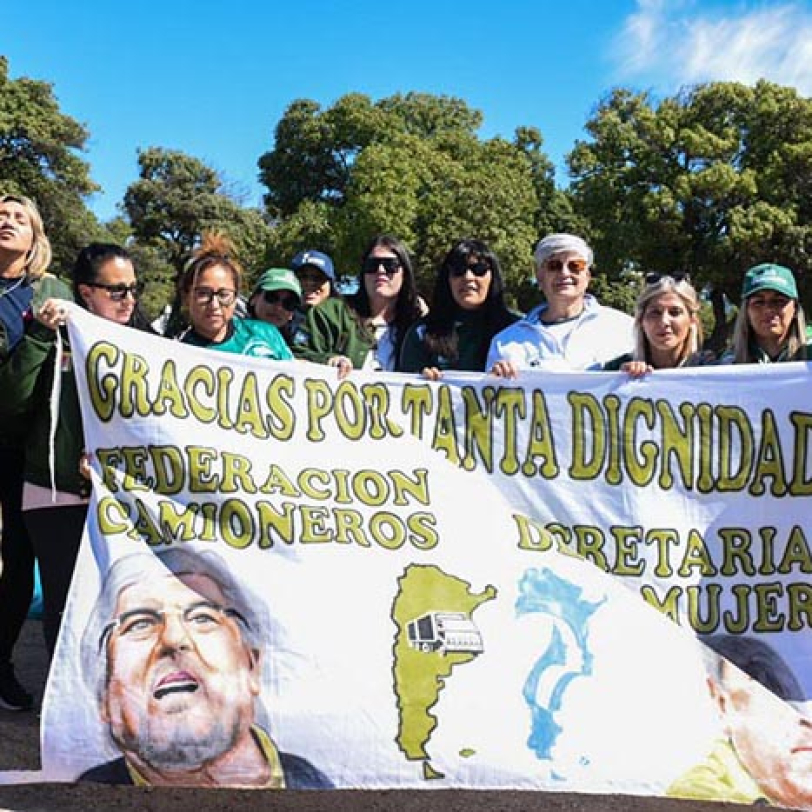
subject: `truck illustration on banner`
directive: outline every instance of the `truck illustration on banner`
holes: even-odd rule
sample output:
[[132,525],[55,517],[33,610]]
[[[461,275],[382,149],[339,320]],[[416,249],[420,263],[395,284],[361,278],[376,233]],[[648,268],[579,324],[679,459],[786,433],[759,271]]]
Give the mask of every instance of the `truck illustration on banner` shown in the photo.
[[424,652],[459,653],[480,654],[484,650],[481,632],[465,612],[447,612],[437,611],[428,613],[409,622],[407,626],[408,641],[411,647]]

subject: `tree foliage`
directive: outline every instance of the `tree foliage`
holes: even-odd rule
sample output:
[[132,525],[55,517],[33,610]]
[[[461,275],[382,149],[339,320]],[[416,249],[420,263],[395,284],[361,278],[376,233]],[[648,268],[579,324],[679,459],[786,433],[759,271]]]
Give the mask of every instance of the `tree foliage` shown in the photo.
[[587,220],[601,269],[611,280],[632,269],[665,273],[689,270],[697,286],[710,288],[716,318],[716,342],[724,337],[724,296],[738,302],[743,272],[758,261],[778,261],[796,269],[807,304],[812,290],[805,281],[812,241],[810,186],[812,182],[812,103],[791,90],[762,80],[752,87],[736,83],[712,83],[692,88],[656,103],[649,95],[617,89],[599,107],[585,127],[591,139],[577,144],[569,157],[575,206]]
[[172,302],[172,330],[179,329],[181,323],[180,304],[176,289],[176,280],[190,254],[206,231],[217,231],[229,236],[250,283],[264,268],[271,235],[270,229],[258,209],[244,208],[230,195],[218,173],[196,158],[177,151],[153,147],[138,152],[139,178],[128,187],[124,199],[124,207],[131,233],[128,245],[134,256],[140,277],[147,283],[143,303],[147,312],[154,317],[166,302]]
[[269,239],[269,229],[258,209],[244,208],[226,192],[222,180],[216,172],[199,160],[182,152],[153,147],[138,152],[139,179],[130,185],[125,193],[124,206],[134,236],[139,243],[159,251],[168,265],[179,271],[204,231],[221,231],[230,237],[241,261],[252,277],[263,268]]
[[104,231],[85,203],[85,198],[99,188],[91,181],[89,166],[81,156],[89,134],[82,125],[60,111],[51,84],[26,78],[9,79],[7,60],[0,55],[0,192],[24,195],[35,200],[42,214],[54,252],[53,269],[58,270],[71,266],[78,250],[90,240],[104,236]]
[[569,210],[563,195],[555,190],[552,166],[542,151],[541,133],[532,128],[520,128],[513,142],[498,138],[483,140],[476,135],[483,117],[460,99],[408,92],[374,102],[363,94],[347,94],[326,111],[313,101],[299,100],[292,103],[276,127],[274,148],[259,159],[260,177],[268,189],[265,201],[269,214],[277,219],[272,252],[275,261],[285,262],[305,244],[331,251],[344,274],[352,275],[365,243],[376,233],[391,232],[404,239],[418,259],[418,282],[424,294],[430,291],[435,268],[455,240],[473,235],[490,243],[501,257],[511,289],[518,290],[532,274],[531,251],[541,226]]
[[716,342],[724,339],[726,301],[737,302],[744,270],[760,261],[778,261],[794,269],[807,310],[812,303],[812,103],[792,89],[760,80],[753,87],[727,81],[699,85],[662,99],[618,88],[599,103],[567,159],[573,181],[567,190],[558,187],[538,128],[519,126],[512,139],[479,137],[483,115],[458,98],[411,92],[377,100],[360,93],[347,94],[325,109],[307,98],[293,101],[275,127],[273,148],[259,158],[260,179],[267,189],[263,211],[242,206],[213,168],[181,152],[154,147],[139,152],[139,175],[124,194],[123,216],[101,226],[85,201],[97,189],[82,154],[89,135],[80,123],[61,112],[50,83],[25,78],[9,79],[7,61],[0,56],[0,191],[27,195],[37,200],[55,251],[55,269],[70,267],[78,249],[94,238],[127,243],[148,283],[146,302],[151,311],[170,298],[176,275],[204,230],[220,230],[230,235],[251,280],[270,263],[285,264],[302,247],[318,247],[332,254],[342,275],[354,276],[363,245],[377,232],[392,232],[405,240],[417,258],[419,286],[425,296],[430,292],[435,269],[454,240],[472,235],[490,242],[503,262],[509,294],[524,309],[539,299],[532,281],[532,246],[541,235],[554,231],[569,231],[587,236],[596,250],[597,268],[592,288],[605,303],[631,310],[643,272],[690,271],[696,285],[709,291],[716,321]]

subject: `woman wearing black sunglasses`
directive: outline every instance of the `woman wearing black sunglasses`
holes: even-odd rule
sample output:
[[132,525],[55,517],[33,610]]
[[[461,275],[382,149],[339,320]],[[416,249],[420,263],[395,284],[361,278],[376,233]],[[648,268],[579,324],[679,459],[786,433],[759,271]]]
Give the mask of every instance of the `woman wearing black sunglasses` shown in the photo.
[[271,268],[260,276],[248,301],[247,308],[250,317],[273,325],[278,329],[289,346],[293,345],[293,335],[294,317],[302,302],[302,288],[294,272],[283,268]]
[[401,352],[399,370],[405,372],[422,372],[427,378],[438,379],[444,370],[484,371],[490,343],[495,334],[519,319],[519,315],[510,311],[504,301],[504,283],[498,258],[486,243],[473,239],[465,239],[453,246],[444,259],[437,274],[430,312],[411,328],[405,338]]
[[[61,368],[57,424],[52,433],[50,400],[56,361],[56,333],[66,322],[70,304],[63,299],[49,298],[42,304],[0,375],[0,388],[3,392],[3,408],[25,417],[28,423],[23,494],[23,513],[34,555],[39,563],[43,600],[43,630],[49,655],[53,654],[86,516],[90,486],[88,461],[85,454],[80,408],[73,368],[66,335]],[[149,330],[148,323],[137,308],[138,285],[132,259],[126,250],[114,244],[94,243],[81,250],[72,269],[73,294],[77,303],[98,317],[119,324]],[[52,465],[56,492],[52,493]]]
[[308,311],[304,326],[305,344],[295,352],[304,359],[337,367],[339,376],[343,379],[352,369],[395,370],[403,340],[410,326],[422,315],[409,252],[401,241],[391,235],[378,235],[368,246],[363,255],[361,265],[362,275],[358,291],[345,298],[330,298]]

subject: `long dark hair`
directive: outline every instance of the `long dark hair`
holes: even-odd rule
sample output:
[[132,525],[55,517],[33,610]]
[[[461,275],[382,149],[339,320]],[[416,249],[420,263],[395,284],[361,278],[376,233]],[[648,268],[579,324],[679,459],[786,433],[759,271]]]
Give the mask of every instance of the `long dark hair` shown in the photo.
[[[86,309],[87,306],[79,292],[79,285],[90,285],[96,281],[101,267],[110,260],[118,258],[129,262],[134,265],[132,256],[126,249],[116,244],[94,242],[81,249],[75,260],[71,274],[72,290],[75,302]],[[145,331],[154,332],[146,315],[141,308],[137,299],[128,326]]]
[[[395,304],[395,316],[392,323],[394,330],[395,358],[399,357],[402,341],[408,329],[421,315],[421,311],[410,253],[403,242],[391,235],[383,234],[375,237],[367,246],[361,258],[361,267],[375,248],[381,247],[391,250],[397,257],[402,267],[403,281]],[[358,291],[347,298],[347,302],[359,317],[364,326],[371,315],[370,302],[362,274]]]
[[459,358],[458,335],[454,325],[466,311],[458,305],[452,294],[449,278],[453,269],[466,266],[472,260],[488,264],[491,271],[491,279],[486,300],[478,309],[483,321],[483,329],[477,355],[483,369],[485,365],[492,337],[514,321],[516,317],[507,307],[504,300],[505,285],[499,261],[495,253],[485,242],[475,239],[463,239],[456,243],[446,255],[437,273],[430,312],[425,319],[426,326],[425,345],[432,354],[441,356],[454,362]]

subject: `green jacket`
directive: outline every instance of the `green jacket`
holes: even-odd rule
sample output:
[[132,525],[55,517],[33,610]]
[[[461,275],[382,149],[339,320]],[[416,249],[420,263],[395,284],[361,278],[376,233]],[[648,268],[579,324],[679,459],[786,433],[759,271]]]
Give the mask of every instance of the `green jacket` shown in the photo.
[[[24,282],[33,288],[32,312],[36,312],[47,298],[56,298],[73,300],[72,294],[67,285],[52,274],[46,273],[32,282]],[[0,320],[0,364],[4,363],[9,356],[8,341],[5,325]],[[20,314],[20,320],[25,319],[27,314]]]
[[375,339],[363,325],[356,314],[342,298],[333,297],[308,310],[302,330],[304,343],[294,345],[294,354],[299,358],[321,364],[326,364],[331,357],[339,355],[347,356],[352,362],[354,368],[359,369],[363,367],[369,353],[375,346]]
[[[39,358],[40,352],[28,345],[32,342],[39,348],[52,348],[54,344],[54,334],[31,317],[25,328],[25,334],[10,357],[6,345],[6,331],[0,323],[0,392],[4,393],[0,401],[0,445],[18,447],[23,445],[29,433],[34,394],[44,358]],[[31,284],[34,290],[31,312],[36,312],[47,298],[73,299],[72,293],[66,284],[50,274],[45,274]],[[32,352],[38,356],[37,361],[30,356]],[[20,319],[28,318],[21,313]]]
[[[49,458],[51,421],[50,406],[56,354],[55,333],[33,320],[27,327],[25,335],[5,362],[0,367],[0,391],[4,392],[0,404],[0,422],[8,438],[25,446],[25,480],[50,489],[51,479]],[[79,462],[84,449],[84,442],[80,408],[70,349],[66,340],[63,345],[63,359],[57,423],[54,441],[55,461],[54,468],[57,490],[78,494],[86,482],[79,472]],[[71,298],[68,289],[61,282],[59,287],[51,287],[52,293],[60,298]]]

